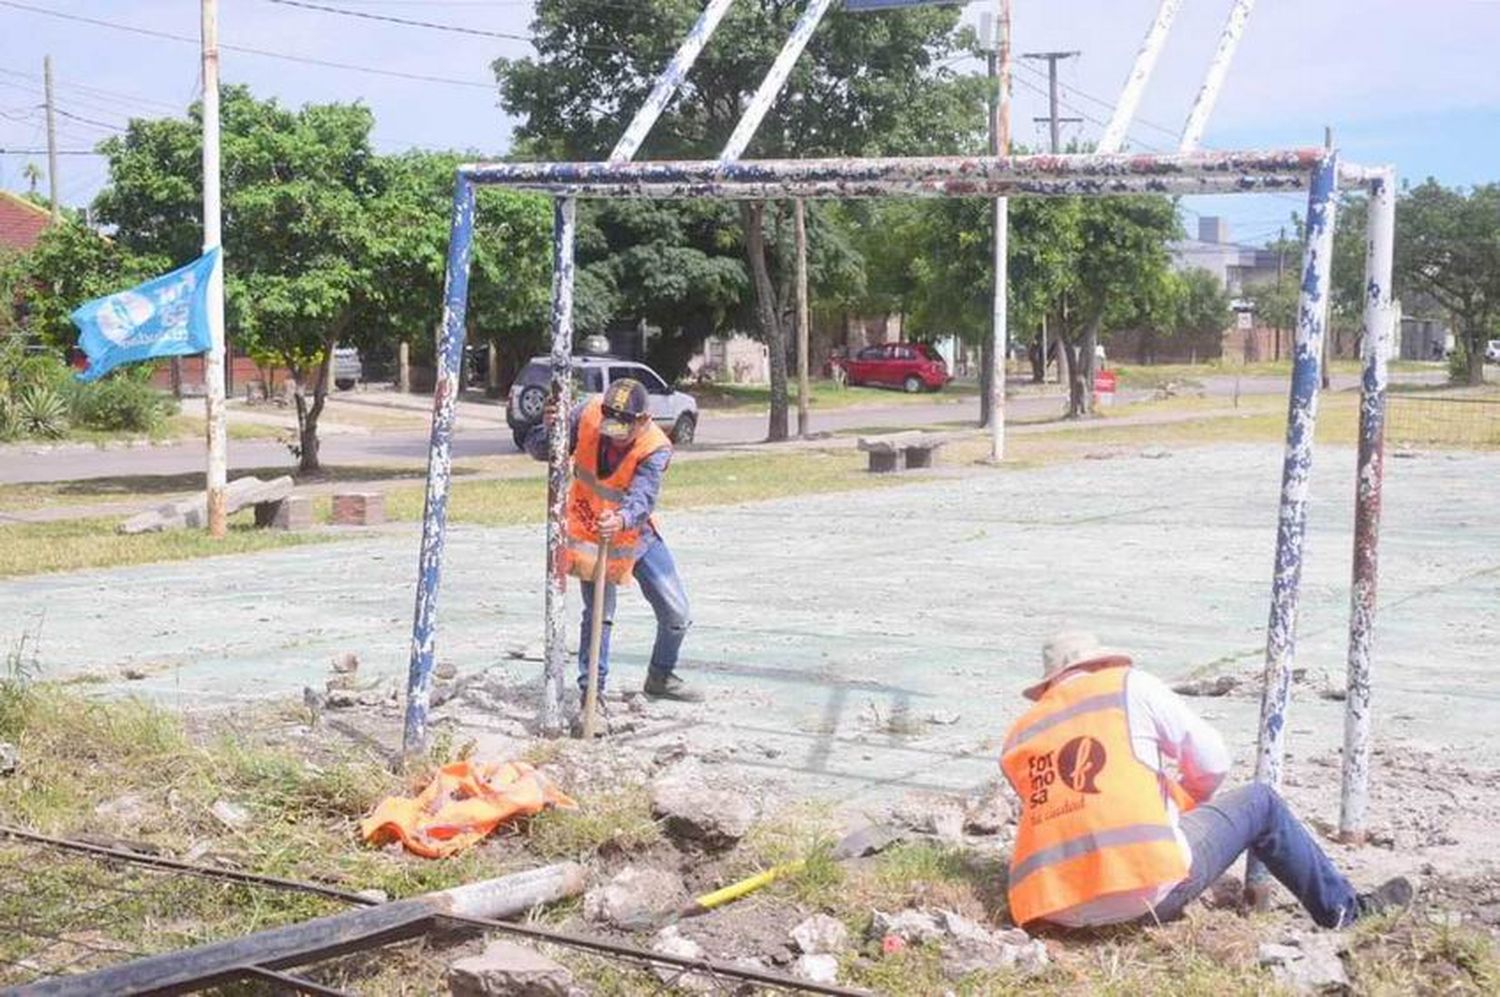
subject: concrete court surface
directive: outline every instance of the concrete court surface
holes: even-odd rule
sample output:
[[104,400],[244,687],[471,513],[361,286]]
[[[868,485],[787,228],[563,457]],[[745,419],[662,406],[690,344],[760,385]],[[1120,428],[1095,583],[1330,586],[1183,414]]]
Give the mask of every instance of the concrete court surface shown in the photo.
[[[1253,669],[1262,661],[1281,462],[1276,445],[1185,449],[1158,460],[1129,455],[1028,469],[945,468],[897,487],[668,514],[662,522],[693,598],[696,624],[685,648],[685,668],[709,690],[705,707],[656,706],[672,722],[647,737],[689,729],[718,743],[749,776],[857,806],[919,788],[964,790],[994,776],[999,735],[1023,705],[1017,691],[1038,672],[1039,643],[1057,627],[1083,624],[1167,678],[1228,658]],[[44,676],[100,673],[106,692],[127,690],[188,707],[298,694],[303,684],[321,684],[332,654],[356,650],[367,674],[399,675],[406,667],[417,550],[416,528],[399,527],[354,541],[261,554],[0,582],[0,639],[8,649],[23,630],[38,634]],[[1483,765],[1497,764],[1500,624],[1500,455],[1425,455],[1388,461],[1377,644],[1377,732]],[[457,527],[450,532],[440,611],[439,655],[464,671],[497,667],[523,681],[539,676],[540,664],[506,660],[506,648],[540,643],[542,529]],[[1353,477],[1353,450],[1326,447],[1316,455],[1297,659],[1314,685],[1299,687],[1288,723],[1293,757],[1327,752],[1341,740],[1342,704],[1315,695],[1324,675],[1341,685],[1347,636]],[[626,591],[616,620],[615,690],[638,686],[651,637],[650,613],[637,593]],[[1250,760],[1259,700],[1242,696],[1193,701],[1229,735],[1241,766]],[[122,682],[118,668],[128,664],[149,672],[143,681]]]

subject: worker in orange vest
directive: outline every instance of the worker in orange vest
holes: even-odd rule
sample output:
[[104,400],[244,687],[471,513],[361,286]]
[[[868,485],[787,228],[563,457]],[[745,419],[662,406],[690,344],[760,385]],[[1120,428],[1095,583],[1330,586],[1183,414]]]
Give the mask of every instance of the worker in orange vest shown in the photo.
[[[570,422],[570,446],[573,457],[573,480],[567,499],[565,570],[581,580],[583,611],[579,649],[580,699],[587,681],[589,636],[592,624],[593,582],[600,537],[610,540],[599,666],[599,709],[607,732],[609,717],[605,696],[610,640],[618,586],[634,579],[657,617],[657,632],[643,692],[650,698],[698,702],[704,697],[675,674],[681,647],[691,623],[686,592],[671,553],[656,528],[652,515],[673,451],[669,439],[652,421],[646,387],[629,378],[612,381],[605,393],[575,405]],[[538,459],[547,459],[547,432],[557,415],[556,402],[548,400],[542,422],[529,433],[526,450]]]
[[[1092,634],[1059,633],[1043,647],[1043,679],[1023,692],[1034,704],[1008,731],[1000,765],[1023,804],[1009,875],[1009,908],[1016,924],[1042,923],[1068,928],[1175,919],[1247,850],[1301,902],[1319,926],[1334,928],[1411,900],[1412,886],[1405,878],[1393,879],[1371,893],[1357,893],[1272,788],[1260,782],[1215,795],[1231,764],[1221,736],[1157,678],[1133,666],[1130,656],[1102,647]],[[1175,762],[1176,778],[1166,767]]]

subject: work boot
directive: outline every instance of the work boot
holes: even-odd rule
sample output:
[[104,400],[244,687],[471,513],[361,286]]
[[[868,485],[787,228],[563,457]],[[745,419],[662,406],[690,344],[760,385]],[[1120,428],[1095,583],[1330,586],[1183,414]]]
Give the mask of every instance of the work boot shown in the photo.
[[660,699],[694,703],[703,701],[704,697],[703,693],[689,686],[680,678],[673,673],[660,674],[654,671],[649,671],[644,686],[644,694],[651,699]]
[[1356,920],[1372,917],[1389,911],[1403,909],[1410,905],[1414,896],[1414,889],[1410,881],[1404,877],[1396,877],[1387,881],[1372,892],[1358,894],[1356,898]]
[[[597,738],[606,736],[613,732],[612,718],[607,700],[601,691],[596,701],[595,726],[594,735]],[[583,735],[583,696],[580,695],[579,709],[572,721],[570,729],[572,737],[581,739]]]

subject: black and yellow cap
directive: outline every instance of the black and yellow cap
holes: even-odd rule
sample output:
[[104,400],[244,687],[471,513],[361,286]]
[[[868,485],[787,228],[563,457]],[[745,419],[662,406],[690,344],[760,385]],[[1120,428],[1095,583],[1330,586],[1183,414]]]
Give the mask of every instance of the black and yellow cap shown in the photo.
[[644,385],[633,379],[625,378],[612,382],[603,395],[602,404],[604,418],[600,430],[603,435],[614,440],[622,440],[629,437],[638,419],[649,412],[649,397]]

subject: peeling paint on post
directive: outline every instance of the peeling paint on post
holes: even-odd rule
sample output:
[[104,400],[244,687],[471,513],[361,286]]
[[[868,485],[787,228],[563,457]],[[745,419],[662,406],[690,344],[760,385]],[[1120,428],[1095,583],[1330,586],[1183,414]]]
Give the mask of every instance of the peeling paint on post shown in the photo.
[[437,607],[451,478],[451,447],[461,375],[475,202],[474,186],[461,169],[456,177],[444,297],[442,335],[438,350],[428,470],[408,681],[403,751],[407,757],[424,752],[427,745],[427,720],[434,663]]
[[734,0],[711,0],[671,60],[658,77],[652,91],[629,125],[609,157],[610,162],[625,162],[633,158],[658,118],[686,77],[689,71]]
[[573,323],[574,260],[576,203],[571,197],[555,201],[550,395],[557,402],[558,414],[549,433],[547,541],[547,578],[545,594],[545,653],[542,727],[555,735],[563,728],[563,700],[567,659],[565,604],[566,597],[565,550],[566,499],[570,481],[569,423],[572,407],[571,386]]
[[1395,206],[1395,171],[1389,170],[1369,182],[1362,380],[1356,497],[1340,825],[1340,838],[1347,843],[1364,843],[1370,752],[1372,644],[1376,611],[1387,370],[1393,334],[1392,280]]
[[1096,148],[1097,153],[1111,153],[1119,151],[1169,33],[1182,0],[1161,0],[1158,11],[1146,35],[1105,131]]
[[[1309,192],[1307,232],[1296,333],[1266,655],[1255,780],[1278,788],[1280,784],[1291,675],[1294,663],[1296,627],[1308,498],[1318,403],[1322,349],[1328,316],[1337,168],[1335,155],[1329,154],[1314,172]],[[1247,886],[1265,884],[1267,871],[1252,859],[1247,868]]]
[[1179,145],[1180,151],[1189,152],[1199,148],[1211,113],[1215,105],[1246,24],[1254,5],[1254,0],[1235,0],[1235,5],[1231,12],[1205,77],[1205,81],[1196,98],[1183,131]]
[[750,99],[742,116],[720,156],[720,163],[738,161],[744,153],[766,115],[782,90],[794,67],[822,19],[834,0],[810,0],[808,5],[757,91]]

